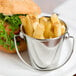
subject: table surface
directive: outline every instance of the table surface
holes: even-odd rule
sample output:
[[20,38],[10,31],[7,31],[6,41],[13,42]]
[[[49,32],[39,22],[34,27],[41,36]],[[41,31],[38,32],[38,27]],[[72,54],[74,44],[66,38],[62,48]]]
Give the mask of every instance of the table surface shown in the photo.
[[36,2],[40,7],[42,11],[43,12],[48,13],[52,13],[53,9],[60,5],[61,4],[65,1],[67,0],[34,0],[34,2]]

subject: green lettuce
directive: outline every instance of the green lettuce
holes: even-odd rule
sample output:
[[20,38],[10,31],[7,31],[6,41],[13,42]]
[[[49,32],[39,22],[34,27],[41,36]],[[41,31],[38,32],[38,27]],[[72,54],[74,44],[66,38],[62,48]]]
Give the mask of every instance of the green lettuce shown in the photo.
[[[11,16],[7,15],[2,15],[4,14],[0,13],[0,45],[5,46],[3,47],[8,48],[8,46],[10,50],[14,49],[15,47],[13,39],[14,37],[14,31],[18,29],[19,29],[19,27],[22,23],[19,17],[20,16],[25,16],[27,15],[20,14],[16,14]],[[12,30],[9,35],[7,33],[4,26],[3,26],[6,21],[9,25],[10,24],[9,28]]]

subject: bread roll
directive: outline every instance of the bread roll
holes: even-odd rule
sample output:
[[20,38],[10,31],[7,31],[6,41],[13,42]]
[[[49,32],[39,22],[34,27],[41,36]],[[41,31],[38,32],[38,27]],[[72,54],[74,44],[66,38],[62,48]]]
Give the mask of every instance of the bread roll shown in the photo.
[[38,7],[32,0],[0,0],[0,13],[2,13],[6,15],[19,14],[31,14],[35,13],[40,14],[41,12],[40,7],[39,9],[39,5]]

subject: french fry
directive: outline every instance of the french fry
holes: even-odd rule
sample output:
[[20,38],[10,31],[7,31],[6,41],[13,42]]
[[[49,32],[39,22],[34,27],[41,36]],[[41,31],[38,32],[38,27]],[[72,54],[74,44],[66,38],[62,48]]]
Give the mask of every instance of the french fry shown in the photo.
[[65,32],[65,24],[62,23],[64,22],[61,22],[58,18],[56,14],[54,14],[50,17],[52,18],[46,17],[44,17],[38,18],[37,15],[27,15],[26,17],[24,16],[20,16],[22,23],[24,27],[25,33],[30,36],[38,39],[48,39],[57,37],[63,35]]
[[59,20],[57,15],[55,14],[54,13],[51,17],[52,25],[53,25],[54,33],[55,37],[61,36],[61,25],[60,20]]
[[24,32],[25,31],[26,25],[26,18],[27,17],[23,16],[18,17],[21,19],[22,24],[24,28]]
[[38,20],[37,16],[31,15],[27,15],[26,17],[22,16],[20,17],[25,30],[26,34],[32,37],[33,35],[33,33],[37,26],[39,22],[39,18]]
[[44,26],[42,24],[38,24],[33,34],[33,37],[39,39],[44,39],[44,34],[43,36],[44,32]]
[[34,15],[29,15],[29,17],[31,21],[31,26],[32,24],[34,31],[35,29],[39,23],[39,20],[37,15],[33,14]]
[[54,27],[54,33],[55,37],[61,36],[61,25],[57,24],[55,24]]
[[59,18],[58,20],[58,16],[55,14],[54,13],[51,17],[52,24],[61,24]]
[[50,38],[49,36],[50,39],[55,37],[54,34],[54,33],[51,29],[50,34]]
[[39,23],[39,20],[37,16],[31,16],[32,24],[34,31]]
[[63,35],[65,32],[65,25],[62,25],[61,28],[61,34]]
[[49,21],[47,21],[45,26],[45,30],[44,34],[45,38],[49,38],[51,35],[51,22]]
[[27,17],[23,16],[18,17],[21,19],[22,24],[24,28],[24,32],[25,31],[26,25],[26,18]]
[[33,27],[31,23],[32,23],[30,18],[28,14],[25,18],[25,24],[23,21],[24,25],[23,24],[25,31],[26,34],[32,37],[34,29],[33,31]]
[[40,23],[36,22],[34,23],[33,24],[33,29],[35,30],[37,26],[37,25]]
[[63,35],[64,34],[66,30],[65,25],[66,25],[63,21],[59,21],[61,22],[61,34]]
[[40,24],[43,24],[45,28],[44,35],[45,38],[50,38],[51,34],[51,23],[50,18],[42,17],[40,19]]
[[39,22],[45,26],[45,25],[47,21],[47,19],[48,19],[50,18],[42,17],[39,19]]

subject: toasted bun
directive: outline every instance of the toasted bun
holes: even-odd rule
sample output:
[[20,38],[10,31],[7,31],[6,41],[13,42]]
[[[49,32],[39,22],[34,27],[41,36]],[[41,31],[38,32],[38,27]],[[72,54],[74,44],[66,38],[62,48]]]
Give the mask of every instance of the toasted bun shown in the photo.
[[[0,0],[0,13],[2,13],[6,15],[19,14],[35,14],[33,13],[40,14],[41,12],[41,11],[39,7],[40,6],[38,6],[31,0]],[[21,39],[20,44],[18,47],[20,50],[21,51],[23,51],[27,49],[27,46],[24,40]],[[9,48],[7,49],[2,46],[0,46],[0,50],[8,53],[16,53],[16,52],[15,48],[14,50],[10,50]]]
[[0,13],[2,13],[6,15],[19,14],[31,14],[35,13],[40,14],[41,10],[40,10],[39,6],[38,6],[31,0],[0,0]]
[[[27,46],[24,40],[21,39],[20,44],[18,47],[20,52],[25,51],[27,48]],[[0,46],[0,50],[7,53],[16,53],[16,52],[15,48],[14,50],[9,50],[7,47],[7,49],[2,46]]]

